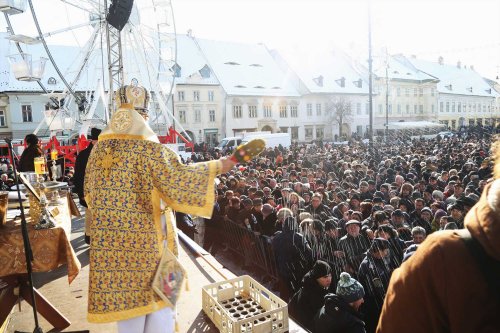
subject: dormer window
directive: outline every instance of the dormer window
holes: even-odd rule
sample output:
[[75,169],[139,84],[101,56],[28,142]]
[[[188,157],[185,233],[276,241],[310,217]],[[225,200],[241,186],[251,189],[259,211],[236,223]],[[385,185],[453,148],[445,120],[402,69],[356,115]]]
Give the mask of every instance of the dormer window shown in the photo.
[[489,94],[493,93],[492,92],[492,89],[491,88],[486,90],[485,91]]
[[473,88],[471,87],[467,88],[467,92],[468,90],[471,94],[473,92]]
[[254,87],[254,88],[260,89],[264,89],[264,87],[259,85]]
[[248,66],[257,67],[264,67],[260,64],[251,64]]
[[340,87],[345,87],[345,77],[341,77],[341,78],[335,81],[338,85],[339,84]]
[[242,85],[237,85],[234,87],[239,88],[246,88],[246,86]]
[[317,86],[318,85],[319,87],[323,87],[323,76],[321,75],[315,78],[313,78],[313,80]]
[[396,70],[392,72],[394,73],[392,74],[398,74],[400,73]]
[[204,78],[210,78],[210,76],[211,72],[209,67],[207,66],[209,65],[205,65],[204,67],[199,70],[199,72],[203,79]]
[[52,85],[53,85],[57,84],[57,80],[53,77],[50,77],[47,82],[47,84]]
[[171,67],[171,71],[174,73],[174,77],[181,77],[181,67],[176,63]]
[[406,75],[412,75],[412,73],[408,72],[407,71]]
[[227,62],[223,64],[230,65],[241,65],[239,63],[235,62],[231,62],[233,61],[229,62]]
[[451,84],[446,86],[445,87],[445,88],[451,91],[452,89],[452,85]]
[[356,87],[361,88],[362,88],[362,81],[360,78],[359,80],[353,81],[353,83]]
[[277,86],[273,86],[275,87],[272,87],[272,89],[281,89],[281,88]]

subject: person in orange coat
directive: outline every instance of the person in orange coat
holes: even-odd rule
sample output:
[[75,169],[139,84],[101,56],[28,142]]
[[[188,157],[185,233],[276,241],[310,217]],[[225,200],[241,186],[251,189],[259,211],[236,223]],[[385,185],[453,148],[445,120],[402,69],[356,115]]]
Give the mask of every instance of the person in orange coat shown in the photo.
[[[500,332],[500,153],[500,142],[496,142],[495,180],[486,187],[479,202],[469,211],[464,221],[466,230],[447,230],[434,233],[426,239],[412,257],[393,273],[383,307],[377,330],[378,333],[403,332],[407,333],[416,332],[434,333],[441,332],[465,333],[476,332]],[[468,244],[476,242],[479,246],[477,252],[471,250],[465,241],[469,232],[471,237]]]

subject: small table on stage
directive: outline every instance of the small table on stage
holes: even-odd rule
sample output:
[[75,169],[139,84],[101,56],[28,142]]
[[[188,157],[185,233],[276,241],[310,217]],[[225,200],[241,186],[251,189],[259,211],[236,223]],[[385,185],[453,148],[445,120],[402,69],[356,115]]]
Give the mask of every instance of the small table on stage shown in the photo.
[[[9,221],[5,226],[0,228],[0,305],[0,327],[6,319],[20,296],[31,304],[31,298],[27,273],[24,247],[20,224]],[[28,232],[34,259],[32,263],[33,272],[47,272],[66,264],[68,272],[68,282],[71,283],[79,273],[81,266],[70,243],[66,233],[62,225],[49,229],[34,230],[34,224],[28,223]],[[47,300],[35,288],[35,295],[38,312],[54,327],[61,330],[69,326],[70,322]],[[71,223],[71,214],[61,214],[56,217],[57,222]],[[70,219],[65,221],[61,219]]]

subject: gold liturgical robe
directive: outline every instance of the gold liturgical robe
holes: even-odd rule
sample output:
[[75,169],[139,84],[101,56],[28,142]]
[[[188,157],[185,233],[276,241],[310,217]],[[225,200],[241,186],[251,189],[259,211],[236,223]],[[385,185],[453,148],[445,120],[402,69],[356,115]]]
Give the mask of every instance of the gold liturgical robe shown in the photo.
[[[214,161],[183,166],[176,153],[156,141],[157,137],[145,121],[135,110],[121,108],[113,116],[109,125],[102,133],[89,158],[85,181],[85,196],[93,217],[90,224],[91,237],[88,315],[88,321],[101,323],[123,320],[147,314],[167,306],[152,290],[151,285],[162,251],[165,238],[170,249],[177,254],[177,239],[171,209],[208,218],[212,213],[214,201],[214,177],[221,171],[221,161]],[[162,231],[161,214],[166,214],[166,239]],[[163,211],[161,201],[169,208]]]

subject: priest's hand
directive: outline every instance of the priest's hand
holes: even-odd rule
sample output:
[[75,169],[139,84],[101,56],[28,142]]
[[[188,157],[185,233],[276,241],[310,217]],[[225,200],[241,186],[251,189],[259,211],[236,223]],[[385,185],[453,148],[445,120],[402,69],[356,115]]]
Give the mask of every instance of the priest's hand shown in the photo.
[[225,173],[231,170],[236,164],[236,162],[231,159],[227,157],[224,157],[219,160],[222,162],[222,166],[221,173]]

